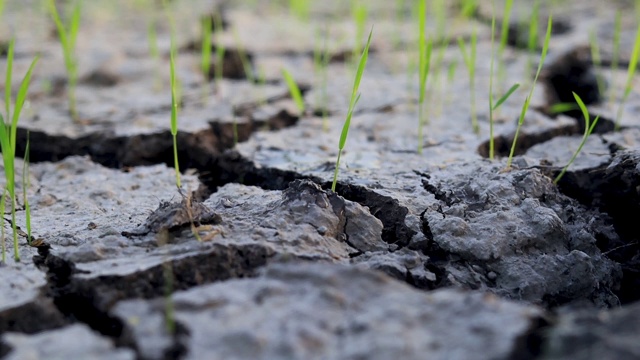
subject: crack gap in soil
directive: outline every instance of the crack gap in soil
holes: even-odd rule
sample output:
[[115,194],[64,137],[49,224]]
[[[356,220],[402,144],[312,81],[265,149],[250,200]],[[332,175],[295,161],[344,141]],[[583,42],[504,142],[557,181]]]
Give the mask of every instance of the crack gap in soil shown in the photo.
[[[126,329],[126,325],[119,319],[111,315],[110,311],[117,302],[133,298],[151,299],[165,296],[165,281],[164,264],[159,264],[124,275],[109,275],[86,277],[74,264],[51,253],[49,246],[38,248],[39,255],[34,257],[34,263],[40,268],[46,271],[49,285],[48,294],[60,312],[67,317],[70,322],[82,322],[101,334],[113,338],[116,345],[122,347],[137,348],[134,340]],[[265,266],[274,255],[273,251],[263,246],[248,244],[235,247],[215,245],[205,251],[195,252],[188,256],[176,256],[168,260],[173,270],[173,291],[183,290],[199,285],[232,279],[255,276],[258,268]],[[177,332],[174,346],[170,348],[171,353],[183,351],[184,347],[177,339],[181,333]]]
[[[151,134],[144,134],[127,137],[123,136],[118,137],[103,133],[90,134],[76,139],[71,139],[65,136],[49,135],[43,132],[30,130],[29,134],[30,142],[30,162],[57,161],[75,155],[88,155],[96,162],[104,166],[115,168],[150,165],[164,163],[173,167],[173,147],[172,136],[168,130]],[[283,110],[263,120],[252,119],[248,122],[238,124],[211,122],[209,128],[192,133],[178,132],[179,162],[182,169],[194,168],[198,170],[206,170],[225,150],[234,147],[234,132],[237,133],[237,142],[243,142],[249,139],[252,133],[261,129],[275,130],[296,125],[299,119]],[[26,129],[18,128],[16,153],[17,157],[23,157],[28,133]]]
[[[514,156],[525,154],[527,150],[536,145],[550,140],[555,137],[579,134],[579,128],[575,125],[570,125],[551,129],[536,133],[520,133],[516,145],[514,152]],[[494,144],[495,156],[500,157],[507,157],[509,155],[515,134],[510,134],[508,135],[499,135],[494,138]],[[489,158],[489,139],[480,145],[477,150],[478,154],[485,158]]]
[[510,359],[531,360],[540,358],[544,350],[548,331],[552,325],[551,320],[544,317],[531,318],[529,329],[515,340],[512,352],[507,358]]
[[[305,176],[295,172],[266,167],[256,167],[251,161],[246,159],[236,151],[231,150],[226,152],[222,157],[218,158],[214,166],[207,171],[202,173],[200,179],[209,189],[212,194],[217,188],[228,183],[238,183],[250,186],[255,186],[268,190],[285,190],[289,184],[295,180],[302,179],[310,180],[320,185],[325,189],[329,189],[331,184],[313,176]],[[372,215],[379,219],[383,224],[382,238],[386,243],[395,244],[400,248],[407,245],[415,232],[405,225],[405,217],[409,210],[399,205],[397,200],[381,195],[362,187],[338,183],[336,192],[346,199],[360,204],[369,208]]]
[[[342,184],[338,183],[336,187],[336,192],[345,198],[358,203],[369,208],[372,215],[379,219],[383,224],[382,239],[387,243],[397,245],[399,249],[407,246],[412,237],[416,232],[408,227],[404,222],[409,210],[399,204],[397,200],[390,197],[384,196],[362,187],[348,184]],[[322,187],[326,188],[330,187],[330,183],[324,183]]]

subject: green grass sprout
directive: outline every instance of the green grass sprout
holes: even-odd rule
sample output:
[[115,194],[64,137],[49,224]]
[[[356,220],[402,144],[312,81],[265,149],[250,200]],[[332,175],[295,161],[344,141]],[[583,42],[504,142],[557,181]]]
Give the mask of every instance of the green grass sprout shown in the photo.
[[547,28],[543,46],[537,70],[532,84],[527,97],[523,105],[519,118],[506,166],[506,170],[510,170],[515,150],[517,141],[519,133],[521,128],[524,123],[524,119],[530,104],[531,99],[533,95],[534,88],[542,68],[548,51],[553,21],[550,13],[548,20]]
[[239,34],[235,28],[233,28],[233,36],[236,43],[236,49],[242,65],[246,77],[248,81],[252,83],[256,83],[256,78],[253,72],[252,66],[248,56],[242,42],[242,40]]
[[539,29],[538,23],[540,3],[539,0],[536,0],[533,7],[529,24],[528,40],[527,44],[527,48],[530,54],[532,54],[535,52],[538,41],[538,27]]
[[529,54],[527,58],[525,74],[529,74],[531,71],[533,58],[535,53],[538,42],[539,15],[540,1],[538,0],[534,0],[533,6],[529,23],[528,32],[527,48]]
[[513,4],[513,0],[506,0],[504,5],[503,16],[501,27],[501,35],[499,49],[499,56],[502,56],[506,48],[508,41],[509,32],[510,18],[511,13]]
[[490,64],[489,87],[489,153],[489,157],[492,161],[494,158],[494,138],[493,134],[494,126],[493,111],[494,107],[493,100],[493,76],[495,60],[494,48],[496,20],[495,9],[495,3],[496,2],[492,1],[492,10],[491,33],[491,55]]
[[68,78],[68,89],[67,87],[70,114],[73,121],[78,122],[79,120],[76,105],[75,89],[77,84],[78,76],[78,72],[77,59],[75,53],[77,35],[78,35],[81,11],[82,0],[77,0],[74,7],[68,24],[65,25],[61,19],[55,5],[55,0],[46,0],[47,7],[55,23],[59,39],[63,50],[64,62]]
[[[17,130],[19,118],[26,99],[33,70],[40,56],[36,56],[32,62],[20,85],[15,101],[13,114],[9,114],[9,104],[7,108],[6,120],[11,120],[10,124],[6,124],[4,116],[0,115],[0,147],[3,156],[7,192],[11,203],[11,213],[13,232],[14,254],[14,258],[16,262],[20,261],[18,245],[16,221],[16,204],[15,181],[15,152],[17,137]],[[12,39],[9,44],[7,55],[7,64],[6,73],[12,72],[12,68],[14,53],[14,45],[15,41]],[[10,105],[10,88],[5,94],[5,98]],[[12,87],[10,82],[5,85],[8,88]],[[6,79],[10,79],[9,75]]]
[[494,111],[498,109],[500,105],[501,105],[519,88],[520,84],[516,83],[500,98],[493,104],[493,97],[490,91],[490,131],[489,154],[489,158],[493,160],[495,153],[495,148],[493,132],[493,128],[494,124],[493,115]]
[[289,0],[289,9],[291,13],[303,21],[308,21],[310,14],[310,0]]
[[[405,17],[405,4],[406,0],[395,0],[394,16],[394,20],[396,24],[403,24]],[[392,35],[392,48],[395,50],[400,50],[402,43],[402,34],[400,26],[395,26],[394,31]]]
[[477,33],[475,27],[473,28],[469,44],[470,49],[468,52],[465,43],[462,38],[458,38],[458,44],[462,54],[464,62],[467,68],[469,74],[470,82],[469,86],[470,90],[471,118],[473,131],[475,134],[479,134],[480,130],[477,117],[475,95],[475,79],[476,61],[477,39]]
[[30,185],[29,172],[29,153],[30,145],[29,132],[27,132],[27,140],[25,148],[25,152],[23,166],[22,177],[23,203],[25,211],[25,218],[27,233],[27,243],[31,246],[31,210],[30,205],[27,194],[27,191]]
[[619,130],[620,126],[620,122],[623,112],[624,108],[624,104],[628,98],[632,90],[632,84],[635,73],[637,66],[638,60],[640,53],[640,23],[637,29],[633,50],[629,63],[627,75],[627,79],[624,92],[623,97],[619,105],[618,111],[616,116],[615,125],[615,131]]
[[361,79],[367,62],[373,29],[370,30],[367,42],[363,51],[357,68],[352,90],[349,106],[345,122],[341,134],[339,144],[339,149],[334,174],[331,190],[335,192],[339,170],[341,155],[347,140],[351,119],[356,105],[360,98],[360,94],[358,92]]
[[353,2],[352,13],[353,20],[356,26],[355,41],[353,50],[352,61],[355,65],[355,60],[360,54],[362,49],[361,44],[361,40],[364,36],[365,28],[368,16],[368,10],[365,4],[366,2],[361,0],[357,0]]
[[[504,6],[500,37],[500,42],[498,52],[498,58],[502,59],[508,42],[510,21],[510,18],[513,5],[513,0],[506,0]],[[500,60],[498,67],[498,78],[501,84],[503,82],[505,75],[505,70],[504,62]]]
[[290,72],[283,68],[282,73],[284,79],[288,87],[290,94],[296,105],[299,111],[301,116],[303,116],[305,111],[305,106],[301,91]]
[[516,83],[500,98],[498,100],[493,106],[492,109],[495,110],[503,103],[519,88],[520,84]]
[[494,135],[494,119],[493,115],[495,110],[511,96],[521,84],[516,83],[500,98],[494,104],[493,89],[493,80],[495,57],[494,51],[495,29],[496,24],[495,11],[493,11],[491,30],[491,54],[490,67],[489,90],[489,123],[490,127],[489,142],[489,158],[493,161],[495,152]]
[[226,49],[225,45],[223,43],[222,38],[223,28],[222,17],[219,12],[214,12],[214,28],[216,39],[216,46],[215,50],[216,54],[216,64],[214,77],[215,79],[215,84],[216,92],[220,93],[222,82],[224,66],[224,60]]
[[461,7],[461,15],[466,18],[470,18],[475,14],[476,10],[477,10],[478,4],[477,0],[462,0]]
[[[212,42],[211,40],[212,36],[212,20],[210,16],[204,16],[201,21],[201,70],[206,81],[208,81],[211,64]],[[205,92],[205,99],[207,86],[204,86]]]
[[6,198],[9,196],[6,187],[3,187],[2,195],[0,198],[0,214],[3,216],[0,216],[0,227],[1,225],[0,232],[1,248],[2,252],[1,257],[3,264],[6,264],[6,245],[4,225],[5,220],[4,218],[4,214],[6,207]]
[[575,160],[581,151],[589,137],[593,131],[599,119],[599,115],[591,122],[589,113],[586,106],[578,95],[573,91],[573,95],[578,105],[582,112],[584,118],[585,124],[585,129],[582,140],[566,166],[562,170],[554,180],[554,184],[557,184],[564,175],[569,167]]
[[596,80],[599,94],[603,95],[605,91],[605,81],[602,73],[600,69],[602,64],[600,53],[599,45],[597,40],[597,36],[595,30],[591,30],[589,36],[591,55],[593,64],[596,69]]
[[[327,90],[328,82],[328,68],[330,57],[328,49],[327,33],[325,32],[322,42],[322,46],[319,45],[320,41],[316,41],[316,46],[314,49],[313,57],[314,69],[316,76],[320,78],[318,82],[320,90],[318,93],[318,104],[320,104],[322,115],[322,125],[323,131],[328,132],[328,88]],[[320,37],[322,31],[318,31],[316,36]]]
[[566,112],[579,109],[579,106],[575,103],[568,103],[564,102],[566,103],[558,103],[554,104],[550,107],[549,112],[553,114],[557,114]]
[[458,63],[458,61],[454,60],[450,62],[447,69],[447,80],[450,84],[451,83],[454,81],[457,67]]
[[618,69],[619,63],[620,46],[621,32],[621,11],[617,9],[614,22],[614,29],[612,43],[612,50],[611,71],[614,76],[612,76],[611,84],[610,89],[610,103],[613,104],[615,100],[616,96],[615,86],[614,85],[615,75]]
[[175,63],[176,51],[175,36],[172,30],[171,38],[170,53],[170,73],[171,95],[171,133],[173,140],[174,165],[176,180],[176,186],[181,189],[181,179],[178,158],[177,136],[178,128],[178,108],[179,100],[177,88],[177,84],[175,70]]
[[424,105],[426,94],[426,87],[430,66],[432,47],[432,41],[426,39],[426,0],[420,0],[419,7],[419,74],[418,125],[418,146],[417,150],[418,154],[422,154],[423,142],[423,128],[425,124]]

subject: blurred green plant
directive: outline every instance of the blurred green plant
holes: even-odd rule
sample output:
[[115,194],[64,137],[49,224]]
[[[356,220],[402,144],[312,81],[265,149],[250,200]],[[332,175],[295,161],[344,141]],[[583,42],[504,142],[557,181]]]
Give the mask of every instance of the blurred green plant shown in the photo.
[[417,150],[418,154],[422,154],[423,148],[423,128],[426,122],[424,111],[424,106],[426,95],[426,86],[430,68],[432,48],[432,39],[426,39],[426,0],[420,0],[418,9],[419,25],[418,47],[419,51],[419,82],[418,115],[418,141]]
[[[3,159],[6,184],[3,193],[7,195],[3,196],[0,207],[4,210],[5,203],[7,196],[11,203],[11,214],[13,233],[14,261],[20,261],[18,242],[18,232],[16,224],[16,206],[15,177],[15,154],[17,138],[17,129],[21,111],[26,100],[29,86],[33,70],[38,61],[39,56],[35,57],[23,78],[16,96],[13,112],[11,115],[11,82],[15,40],[11,39],[7,54],[7,59],[5,83],[5,118],[0,113],[0,147]],[[1,225],[4,229],[4,217],[0,216]],[[5,249],[4,236],[2,238],[2,248]],[[5,262],[5,255],[3,250],[2,258]],[[11,121],[9,124],[5,123],[5,119]]]
[[527,97],[523,105],[519,118],[514,137],[507,162],[506,170],[510,170],[513,158],[515,151],[517,141],[519,134],[521,128],[524,123],[525,116],[528,110],[535,86],[536,83],[539,76],[545,60],[548,51],[552,28],[552,16],[550,13],[548,20],[546,33],[544,42],[538,66],[535,76]]
[[79,27],[80,21],[82,0],[76,0],[68,23],[65,25],[60,17],[55,4],[55,0],[46,0],[47,8],[56,25],[58,36],[63,50],[64,62],[68,78],[68,85],[67,90],[69,105],[69,110],[72,120],[76,122],[80,120],[77,112],[75,91],[78,78],[78,73],[77,58],[75,53],[77,36],[79,31]]
[[592,133],[599,119],[599,115],[591,122],[589,113],[586,106],[579,96],[573,91],[573,95],[578,105],[582,112],[585,123],[585,129],[582,140],[566,166],[562,170],[554,180],[554,184],[557,184],[564,175],[569,167],[575,160],[581,151],[589,137]]
[[479,134],[480,130],[477,118],[475,91],[476,54],[477,52],[477,31],[474,26],[469,43],[469,52],[463,39],[459,37],[458,42],[459,47],[463,56],[463,59],[468,71],[469,77],[470,100],[471,108],[471,119],[473,131],[475,134]]
[[350,126],[351,119],[356,105],[360,98],[360,94],[358,92],[360,83],[367,61],[372,35],[373,28],[369,34],[367,42],[359,61],[353,85],[346,119],[341,134],[339,142],[339,147],[334,174],[331,190],[335,193],[341,156],[346,143],[347,138]]
[[300,112],[300,116],[303,116],[305,111],[305,106],[301,91],[295,80],[289,71],[284,68],[282,70],[282,74],[286,84],[289,90],[289,92],[297,107],[299,112]]
[[640,23],[637,29],[633,49],[629,63],[627,74],[627,79],[622,99],[619,105],[618,111],[616,116],[615,125],[615,130],[619,130],[620,126],[620,121],[623,114],[624,109],[624,105],[628,98],[631,93],[633,86],[633,78],[634,78],[640,53]]

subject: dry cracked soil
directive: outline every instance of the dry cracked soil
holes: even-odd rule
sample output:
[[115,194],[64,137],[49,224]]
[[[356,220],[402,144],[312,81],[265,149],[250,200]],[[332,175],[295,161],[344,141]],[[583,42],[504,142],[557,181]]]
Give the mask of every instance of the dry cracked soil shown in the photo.
[[[492,53],[491,24],[495,15],[498,30],[506,20],[502,2],[481,1],[467,17],[460,15],[459,1],[429,1],[426,33],[434,42],[426,95],[424,140],[418,143],[417,19],[412,1],[327,2],[217,1],[84,1],[77,43],[77,120],[69,116],[67,73],[55,26],[42,1],[7,1],[0,30],[0,42],[15,36],[13,95],[33,58],[39,56],[17,132],[16,172],[21,178],[29,138],[28,186],[18,180],[18,249],[14,249],[10,212],[5,212],[6,259],[0,267],[0,359],[640,359],[640,235],[636,227],[640,210],[640,95],[632,78],[630,97],[622,103],[638,20],[631,1],[574,0],[539,2],[516,0],[508,24],[508,45],[495,59],[493,88],[498,96],[516,82],[522,85],[495,113],[491,130],[488,105]],[[348,109],[356,56],[372,26],[372,44],[334,193],[330,190],[342,127]],[[170,120],[172,107],[169,70],[171,22],[175,31],[180,100],[177,141],[183,188],[176,189]],[[580,144],[586,123],[576,108],[557,113],[555,104],[573,102],[572,91],[579,94],[598,123],[581,152],[558,183],[553,182]],[[549,52],[518,136],[512,167],[506,165],[522,106],[531,90],[550,13],[554,20]],[[213,18],[212,57],[208,75],[201,72],[201,18]],[[477,35],[475,79],[471,83],[457,40],[466,41]],[[301,88],[306,110],[297,108],[280,71],[289,70]],[[366,8],[365,26],[359,28],[351,13]],[[74,1],[58,1],[60,12],[68,19]],[[28,241],[24,192],[29,203],[32,240]],[[476,112],[480,133],[472,132],[471,113]],[[531,36],[532,13],[538,20],[538,33]],[[150,43],[158,46],[159,57],[150,56]],[[527,49],[528,39],[538,39],[534,50]],[[495,144],[495,159],[489,156],[491,138]],[[3,49],[0,61],[3,69],[8,59]]]

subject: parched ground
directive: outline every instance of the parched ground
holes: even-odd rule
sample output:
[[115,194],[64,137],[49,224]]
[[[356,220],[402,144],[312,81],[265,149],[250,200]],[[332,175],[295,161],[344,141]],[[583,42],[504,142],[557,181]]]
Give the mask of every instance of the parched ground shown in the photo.
[[[290,12],[289,3],[185,0],[167,1],[107,1],[85,1],[76,49],[79,74],[76,120],[69,117],[67,76],[54,25],[41,1],[7,2],[0,26],[0,40],[16,39],[12,87],[14,96],[33,57],[39,56],[17,133],[17,155],[22,159],[29,138],[28,188],[18,183],[18,248],[14,248],[10,213],[5,212],[6,258],[0,267],[0,358],[15,359],[422,359],[518,359],[639,359],[640,249],[636,223],[640,208],[640,97],[633,77],[629,98],[622,102],[638,24],[634,7],[623,1],[541,1],[535,50],[527,50],[533,2],[515,1],[510,20],[510,37],[504,52],[495,57],[493,85],[496,98],[517,82],[522,85],[495,113],[492,127],[488,109],[492,54],[498,51],[491,43],[492,2],[481,1],[476,11],[463,18],[454,2],[429,1],[427,35],[434,39],[425,106],[424,139],[418,139],[417,20],[412,2],[377,1],[357,3],[334,1],[310,3],[309,14]],[[176,189],[170,120],[169,48],[171,20],[175,23],[180,94],[178,149],[183,188]],[[330,190],[358,54],[372,28],[371,48],[334,192]],[[517,140],[512,167],[506,164],[522,106],[531,88],[549,15],[553,13],[553,30],[548,54]],[[580,111],[553,112],[554,104],[572,101],[574,91],[587,103],[590,116],[600,120],[581,152],[557,185],[554,180],[579,146],[586,125]],[[211,74],[201,72],[201,18],[213,18]],[[476,35],[478,40],[473,83],[458,45]],[[297,108],[283,79],[282,68],[291,72],[302,91],[306,110]],[[368,15],[362,28],[357,27],[351,12],[364,4]],[[30,203],[32,242],[27,243],[24,192]],[[150,55],[149,27],[156,28],[159,59]],[[496,2],[497,30],[504,23],[503,2]],[[70,13],[73,1],[57,4],[64,15]],[[615,44],[617,15],[620,20],[620,52]],[[476,113],[480,132],[473,132],[472,113]],[[220,46],[226,50],[222,64],[215,54]],[[22,176],[25,162],[17,159],[17,175]],[[495,157],[490,159],[490,139],[494,139]],[[222,80],[212,76],[221,66]],[[325,67],[313,60],[327,58]]]

